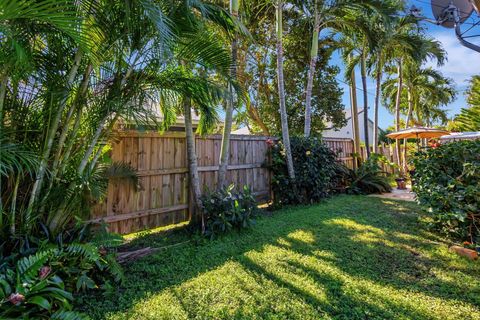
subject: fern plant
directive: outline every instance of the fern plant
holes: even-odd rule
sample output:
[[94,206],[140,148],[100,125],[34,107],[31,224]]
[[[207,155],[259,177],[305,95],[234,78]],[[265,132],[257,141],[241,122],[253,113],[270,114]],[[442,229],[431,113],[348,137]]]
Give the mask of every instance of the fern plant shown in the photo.
[[28,255],[8,264],[4,264],[0,269],[0,318],[12,318],[23,319],[27,318],[44,319],[87,319],[84,315],[72,311],[73,293],[98,288],[99,283],[109,284],[110,281],[123,282],[123,271],[112,255],[92,244],[75,242],[70,244],[62,246],[47,244],[34,254]]
[[59,255],[59,250],[55,249],[49,249],[21,259],[17,262],[15,267],[4,270],[0,275],[0,317],[3,319],[26,319],[30,318],[41,319],[87,319],[87,317],[72,311],[73,295],[66,289],[63,280],[46,264],[53,258]]

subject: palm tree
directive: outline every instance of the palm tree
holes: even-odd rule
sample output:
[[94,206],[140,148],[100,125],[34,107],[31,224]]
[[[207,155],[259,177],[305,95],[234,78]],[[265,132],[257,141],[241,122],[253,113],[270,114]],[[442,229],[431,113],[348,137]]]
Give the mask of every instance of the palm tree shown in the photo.
[[[378,150],[379,106],[380,104],[382,76],[385,68],[385,64],[394,59],[399,51],[409,52],[413,56],[416,49],[413,47],[414,41],[411,40],[408,33],[415,27],[417,22],[414,18],[408,16],[406,17],[391,17],[388,19],[382,19],[375,24],[375,37],[377,40],[377,45],[370,56],[370,63],[375,79],[376,90],[375,94],[374,115],[373,147],[375,154]],[[400,117],[399,108],[396,108],[395,116],[397,129],[400,130],[398,118]],[[402,63],[398,63],[398,72],[402,73]],[[399,79],[398,87],[403,87],[403,79]],[[400,100],[400,96],[398,96],[396,102],[399,107]]]
[[277,38],[277,72],[278,84],[279,106],[279,110],[281,117],[282,137],[285,150],[288,173],[291,180],[295,180],[295,175],[292,156],[290,142],[287,112],[285,102],[285,90],[284,86],[283,63],[283,8],[284,4],[283,0],[277,0],[276,14]]
[[[316,70],[316,64],[318,57],[318,46],[320,31],[323,29],[331,29],[332,31],[343,32],[350,28],[356,29],[358,27],[357,23],[359,18],[367,12],[371,13],[375,12],[377,13],[388,14],[392,8],[391,4],[386,5],[385,3],[374,0],[364,1],[328,1],[314,0],[312,5],[307,1],[302,1],[298,5],[304,7],[307,14],[311,15],[308,6],[313,7],[313,27],[311,43],[309,70],[307,80],[305,107],[305,121],[304,134],[306,137],[310,136],[311,126],[311,101],[313,86],[313,81]],[[350,18],[355,15],[354,19]]]
[[355,70],[356,69],[352,69],[350,75],[349,83],[350,91],[351,112],[352,124],[352,128],[354,144],[354,151],[355,155],[354,159],[354,165],[358,168],[360,164],[359,157],[361,152],[360,145],[360,138],[358,114],[357,93]]
[[[225,186],[229,155],[230,137],[233,119],[234,97],[232,86],[230,86],[229,98],[226,103],[225,119],[220,154],[217,188],[221,189]],[[237,58],[238,42],[237,35],[234,35],[231,46],[232,61],[231,74],[231,79],[235,82],[237,70]],[[238,19],[238,16],[240,4],[240,0],[230,0],[230,13],[234,18]]]
[[[442,64],[445,58],[445,53],[438,42],[431,39],[422,37],[417,35],[413,35],[417,42],[415,55],[407,55],[400,58],[398,66],[397,79],[393,77],[387,80],[383,85],[383,89],[388,100],[393,101],[393,96],[396,96],[395,101],[396,127],[400,127],[400,120],[401,98],[406,96],[406,108],[404,107],[406,117],[405,122],[405,128],[409,127],[415,107],[418,103],[421,96],[425,97],[429,95],[437,98],[430,98],[431,105],[427,105],[429,109],[449,102],[454,98],[453,89],[442,92],[437,90],[447,89],[443,85],[449,86],[449,81],[445,79],[437,72],[431,69],[421,69],[421,65],[429,59],[436,59],[438,64]],[[400,167],[406,172],[407,168],[406,158],[407,154],[407,141],[405,138],[404,142],[403,159],[403,163]],[[428,80],[433,78],[433,82]],[[452,93],[450,96],[448,92]]]
[[[395,73],[397,77],[396,82],[388,81],[382,85],[382,91],[386,90],[390,92],[383,95],[384,105],[389,106],[391,110],[394,110],[395,118],[395,129],[400,131],[400,117],[402,106],[402,102],[407,103],[406,114],[410,114],[409,107],[413,107],[411,99],[408,99],[408,92],[404,92],[405,81],[404,74],[406,69],[413,70],[414,73],[415,68],[429,60],[436,60],[439,66],[444,63],[446,55],[439,42],[427,37],[420,33],[417,29],[413,28],[411,23],[407,20],[400,20],[393,26],[394,30],[398,30],[399,34],[395,38],[393,45],[389,46],[385,56],[386,58],[387,70],[391,73]],[[399,168],[405,168],[405,162],[402,166],[400,147],[397,141],[396,148]],[[406,102],[401,98],[407,98]],[[406,152],[406,143],[404,153]]]
[[467,102],[470,106],[467,108],[462,108],[461,112],[454,120],[457,125],[459,130],[464,131],[480,131],[480,76],[473,76],[470,82],[470,86],[467,92]]
[[[4,200],[0,217],[0,228],[26,235],[38,229],[41,221],[55,234],[74,220],[74,216],[88,217],[91,202],[102,197],[105,191],[107,166],[105,159],[108,142],[115,125],[120,121],[126,124],[158,124],[156,107],[161,109],[163,120],[159,125],[164,128],[175,121],[181,101],[188,97],[202,113],[200,131],[214,124],[215,116],[211,109],[226,92],[198,73],[191,73],[178,66],[178,60],[210,70],[218,70],[220,75],[226,78],[231,61],[227,51],[210,30],[198,20],[207,16],[225,28],[233,28],[233,19],[218,7],[196,1],[171,8],[170,2],[130,1],[119,4],[113,0],[100,3],[96,1],[75,1],[78,7],[67,5],[63,11],[57,1],[41,0],[34,11],[22,1],[3,2],[0,6],[0,29],[6,36],[1,39],[0,61],[9,62],[8,72],[1,74],[4,78],[0,91],[2,104],[1,131],[2,146],[10,146],[0,156],[1,180],[9,182],[0,191],[0,198]],[[23,48],[12,54],[4,44],[14,38]],[[186,24],[185,16],[192,11],[190,18]],[[199,18],[196,13],[201,12],[204,16]],[[22,163],[26,169],[18,170]]]
[[312,36],[310,55],[310,60],[306,91],[305,114],[305,118],[304,133],[305,137],[309,137],[311,130],[311,100],[313,87],[313,83],[316,66],[318,55],[318,46],[319,36],[321,24],[319,8],[319,0],[315,0],[314,5],[314,22]]

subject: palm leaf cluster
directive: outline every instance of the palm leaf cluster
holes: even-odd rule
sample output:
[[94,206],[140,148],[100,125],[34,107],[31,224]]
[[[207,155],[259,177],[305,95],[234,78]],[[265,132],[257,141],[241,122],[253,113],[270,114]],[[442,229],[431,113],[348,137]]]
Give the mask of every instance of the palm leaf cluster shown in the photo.
[[467,93],[467,102],[470,106],[467,108],[463,108],[460,113],[455,119],[456,129],[462,131],[480,131],[480,76],[475,76],[471,78],[469,90],[468,88]]
[[91,205],[104,196],[108,179],[126,179],[139,188],[138,178],[128,164],[112,163],[109,157],[109,139],[120,124],[135,125],[154,125],[163,130],[175,121],[178,114],[182,113],[181,102],[188,97],[201,116],[199,130],[203,134],[214,127],[218,118],[216,107],[221,99],[228,95],[227,82],[238,88],[230,79],[231,58],[224,41],[241,30],[239,23],[220,7],[200,1],[160,0],[106,1],[84,0],[45,0],[37,1],[7,0],[0,3],[0,61],[3,67],[0,73],[0,230],[3,240],[9,236],[16,238],[41,232],[39,225],[44,225],[53,234],[57,234],[76,221],[87,219]]

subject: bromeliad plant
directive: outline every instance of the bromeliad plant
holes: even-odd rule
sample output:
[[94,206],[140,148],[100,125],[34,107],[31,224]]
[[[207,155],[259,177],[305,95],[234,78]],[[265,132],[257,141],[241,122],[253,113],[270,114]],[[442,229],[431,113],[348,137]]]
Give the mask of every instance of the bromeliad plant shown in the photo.
[[229,187],[218,190],[214,192],[208,193],[202,197],[202,200],[206,226],[205,235],[211,238],[223,234],[230,232],[232,230],[239,230],[247,228],[251,226],[258,211],[258,206],[255,197],[246,185],[242,191],[234,191],[234,185],[230,185]]
[[372,153],[369,159],[368,159],[357,169],[353,170],[346,168],[343,170],[347,184],[346,192],[352,194],[365,194],[384,193],[391,192],[392,188],[390,184],[386,173],[382,171],[379,163],[386,161],[385,157],[376,153]]

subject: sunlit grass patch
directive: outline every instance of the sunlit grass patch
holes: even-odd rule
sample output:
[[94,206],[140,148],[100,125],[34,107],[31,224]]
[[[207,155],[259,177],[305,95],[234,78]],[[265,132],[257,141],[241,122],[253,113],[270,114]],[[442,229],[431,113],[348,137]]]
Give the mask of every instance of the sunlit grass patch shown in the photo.
[[[343,196],[331,199],[322,204],[308,207],[290,208],[276,212],[271,217],[261,218],[251,230],[232,234],[202,245],[192,242],[179,247],[168,249],[134,263],[126,268],[127,281],[124,287],[111,297],[86,299],[85,310],[95,319],[480,319],[480,265],[450,254],[446,243],[433,240],[437,239],[417,222],[420,212],[416,204],[355,196]],[[169,235],[167,240],[151,235],[131,241],[146,245],[175,241],[175,235]],[[178,239],[183,242],[186,236],[183,232]]]

